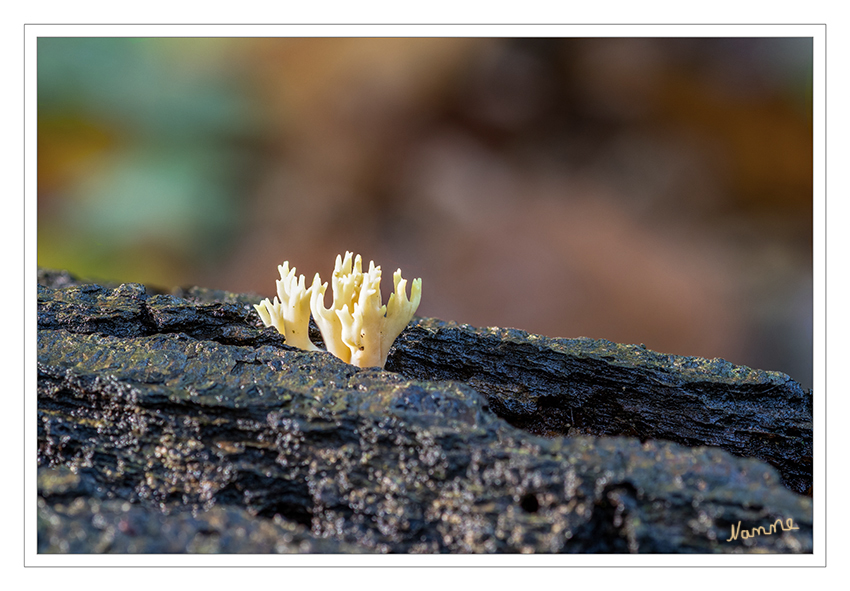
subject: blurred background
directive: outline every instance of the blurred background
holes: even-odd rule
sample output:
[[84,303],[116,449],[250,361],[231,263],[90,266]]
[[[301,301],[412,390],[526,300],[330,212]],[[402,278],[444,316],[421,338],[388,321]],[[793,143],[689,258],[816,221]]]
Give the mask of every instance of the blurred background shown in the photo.
[[310,280],[317,271],[328,281],[336,255],[351,250],[383,267],[386,299],[396,267],[409,279],[423,277],[423,300],[417,314],[481,326],[513,327],[548,336],[605,338],[669,353],[724,358],[736,363],[788,373],[806,388],[812,384],[812,40],[805,38],[582,39],[394,38],[192,38],[41,38],[38,42],[38,264],[96,280],[145,283],[167,288],[196,285],[273,297],[278,265],[286,259]]

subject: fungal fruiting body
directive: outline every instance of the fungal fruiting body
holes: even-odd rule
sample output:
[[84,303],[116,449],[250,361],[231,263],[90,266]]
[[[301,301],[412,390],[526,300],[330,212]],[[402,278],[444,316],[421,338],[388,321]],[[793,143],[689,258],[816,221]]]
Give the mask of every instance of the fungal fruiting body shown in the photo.
[[407,281],[402,279],[400,269],[394,273],[394,292],[390,296],[387,305],[382,305],[380,287],[382,269],[371,261],[367,273],[362,273],[362,260],[359,254],[352,261],[352,253],[347,252],[344,259],[338,255],[331,281],[333,300],[331,308],[325,308],[324,299],[327,283],[318,285],[318,276],[314,280],[311,307],[314,317],[329,351],[344,361],[360,367],[384,367],[391,344],[411,320],[421,300],[421,278],[413,280],[410,299],[407,298],[406,289]]
[[302,274],[296,279],[294,266],[290,271],[288,260],[278,267],[281,277],[276,283],[278,294],[272,302],[267,298],[254,306],[265,326],[274,326],[285,338],[286,344],[302,349],[313,351],[320,350],[309,339],[310,300],[313,287],[305,289],[305,279]]
[[337,256],[331,282],[333,301],[329,309],[324,307],[324,296],[327,289],[327,283],[322,284],[317,273],[314,278],[310,305],[313,316],[319,328],[328,351],[345,362],[353,364],[349,347],[342,341],[344,312],[342,316],[337,312],[352,304],[355,298],[359,298],[363,277],[361,256],[357,256],[352,270],[352,253],[346,252],[344,261],[338,254]]
[[[301,290],[291,289],[287,294],[297,290],[302,318],[305,328],[309,317],[303,310],[303,300],[309,293],[309,305],[328,351],[345,362],[361,367],[384,367],[392,343],[412,319],[421,299],[421,277],[412,282],[410,300],[406,292],[407,281],[401,277],[401,269],[393,274],[394,289],[386,305],[382,305],[380,288],[381,268],[371,261],[367,272],[363,273],[361,256],[346,251],[345,257],[337,256],[331,283],[333,301],[330,308],[325,307],[324,298],[328,285],[316,274],[309,289],[304,290],[304,279],[302,275],[297,285],[294,280],[294,268],[290,273],[292,277],[291,284]],[[266,301],[255,307],[266,325],[272,324],[266,319],[274,305]],[[281,266],[281,276],[288,268],[288,262]],[[316,350],[307,338],[310,347],[300,347],[310,350]],[[287,344],[301,345],[290,343],[287,332]],[[286,318],[285,328],[290,320]],[[275,325],[282,334],[281,327]]]

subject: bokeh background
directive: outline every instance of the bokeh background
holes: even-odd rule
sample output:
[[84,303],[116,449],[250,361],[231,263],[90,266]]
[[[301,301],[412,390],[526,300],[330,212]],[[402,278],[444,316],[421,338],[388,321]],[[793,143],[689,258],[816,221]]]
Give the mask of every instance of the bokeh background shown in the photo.
[[704,356],[787,373],[807,387],[812,383],[812,40],[807,38],[580,39],[396,38],[181,39],[177,38],[41,38],[38,42],[38,265],[66,269],[84,278],[170,287],[196,285],[273,297],[278,265],[286,259],[310,280],[317,271],[327,281],[336,255],[350,249],[383,266],[388,296],[391,272],[400,266],[406,278],[423,277],[423,299],[418,314],[482,326],[510,326],[549,336],[606,338],[669,353]]

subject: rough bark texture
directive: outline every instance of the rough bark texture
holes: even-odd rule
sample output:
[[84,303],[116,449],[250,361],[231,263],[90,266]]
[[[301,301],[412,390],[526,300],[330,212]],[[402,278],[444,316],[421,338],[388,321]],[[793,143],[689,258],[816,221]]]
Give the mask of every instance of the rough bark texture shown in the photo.
[[644,441],[662,439],[690,446],[717,446],[739,456],[759,458],[778,468],[786,485],[794,491],[811,495],[812,473],[812,395],[785,374],[756,370],[721,360],[661,354],[642,347],[589,339],[552,339],[513,329],[480,329],[423,318],[411,326],[398,341],[387,368],[410,377],[464,381],[488,398],[490,409],[513,425],[538,435],[558,436],[582,434],[631,436]]
[[[419,318],[407,328],[390,354],[387,370],[353,368],[324,352],[305,352],[287,347],[273,329],[264,329],[250,305],[260,298],[194,288],[163,295],[132,284],[115,287],[79,284],[65,273],[39,273],[38,338],[39,552],[812,552],[812,499],[788,490],[808,490],[811,482],[811,396],[785,376],[732,366],[724,362],[660,355],[641,348],[583,339],[555,340],[504,329],[482,330]],[[798,529],[766,534],[777,519]],[[745,532],[729,542],[734,527]]]

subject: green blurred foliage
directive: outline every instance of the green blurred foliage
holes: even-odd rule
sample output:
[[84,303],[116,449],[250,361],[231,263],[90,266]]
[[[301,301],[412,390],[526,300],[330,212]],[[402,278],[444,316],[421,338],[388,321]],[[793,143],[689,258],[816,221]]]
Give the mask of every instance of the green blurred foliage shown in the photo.
[[211,264],[234,237],[240,228],[241,202],[250,184],[259,121],[257,108],[246,88],[251,84],[221,56],[216,40],[109,38],[41,38],[38,43],[39,204],[38,265],[70,269],[81,275],[114,280],[166,283],[177,271]]

